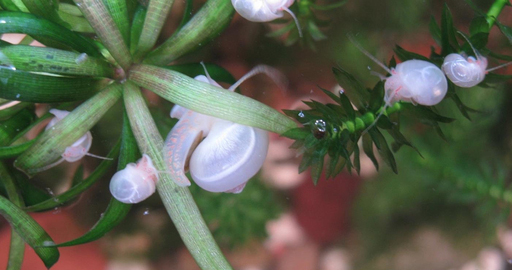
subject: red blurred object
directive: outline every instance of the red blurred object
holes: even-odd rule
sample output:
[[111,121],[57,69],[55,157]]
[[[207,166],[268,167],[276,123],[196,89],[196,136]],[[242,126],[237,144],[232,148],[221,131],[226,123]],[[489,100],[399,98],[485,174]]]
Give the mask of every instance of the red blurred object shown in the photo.
[[337,240],[349,231],[350,215],[352,204],[358,193],[360,185],[362,180],[358,177],[349,175],[348,173],[343,173],[332,179],[326,180],[324,176],[319,180],[316,187],[311,179],[306,180],[297,188],[293,192],[293,202],[292,211],[297,218],[298,223],[300,224],[311,239],[321,245],[329,244]]
[[[97,270],[106,269],[106,260],[97,242],[93,242],[87,244],[76,246],[59,248],[60,256],[59,261],[50,269],[55,270],[90,270],[92,269]],[[70,213],[64,211],[56,213],[51,212],[30,214],[48,233],[57,244],[65,241],[71,240],[80,236],[86,231],[77,224]],[[3,226],[0,232],[0,270],[7,265],[11,233],[10,226]],[[21,270],[45,270],[47,269],[31,247],[26,246],[24,261]]]

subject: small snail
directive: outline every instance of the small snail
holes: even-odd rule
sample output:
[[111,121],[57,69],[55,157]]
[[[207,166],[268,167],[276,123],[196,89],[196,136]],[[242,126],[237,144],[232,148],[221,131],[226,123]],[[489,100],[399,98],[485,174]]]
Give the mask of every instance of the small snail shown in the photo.
[[235,9],[241,16],[250,21],[257,22],[268,22],[283,17],[284,15],[283,11],[289,13],[293,19],[297,27],[299,32],[299,36],[302,37],[302,32],[297,18],[291,10],[288,8],[293,4],[294,0],[232,0],[232,3]]
[[427,61],[419,60],[408,60],[401,63],[397,64],[395,68],[390,69],[378,60],[368,52],[349,35],[350,41],[361,51],[390,74],[390,77],[381,76],[381,79],[386,80],[384,87],[385,89],[385,98],[384,96],[385,105],[375,120],[363,133],[370,129],[384,112],[386,108],[398,101],[410,102],[427,106],[432,106],[437,104],[442,101],[447,92],[448,84],[443,72],[435,65]]
[[483,81],[487,73],[505,66],[511,64],[512,62],[507,63],[491,69],[486,70],[488,63],[487,58],[481,55],[473,46],[467,37],[460,32],[459,32],[466,40],[471,47],[476,57],[468,56],[464,53],[460,54],[452,53],[446,56],[443,63],[442,68],[447,77],[457,86],[465,88],[473,87]]
[[154,166],[150,157],[143,153],[143,157],[136,162],[138,163],[129,163],[124,169],[119,171],[112,177],[109,188],[111,193],[115,199],[124,203],[131,204],[138,203],[146,199],[154,193],[156,188],[156,184],[158,180],[158,173]]
[[[164,157],[168,166],[168,170],[177,184],[181,186],[187,186],[191,184],[185,174],[185,170],[189,167],[192,178],[196,184],[207,191],[218,192],[241,193],[247,181],[259,171],[267,154],[268,144],[268,132],[255,128],[238,124],[232,122],[201,114],[176,105],[171,112],[171,117],[180,119],[170,132],[166,139],[163,151]],[[243,81],[256,74],[265,73],[278,82],[283,81],[275,69],[265,66],[257,66],[228,89],[232,91]],[[205,69],[207,76],[199,75],[194,79],[220,87],[216,82],[212,80]]]
[[[83,158],[85,155],[101,159],[110,159],[88,153],[89,150],[92,144],[92,136],[89,130],[86,134],[81,137],[70,146],[66,148],[63,154],[62,153],[62,158],[53,163],[46,166],[40,169],[40,171],[46,170],[58,165],[64,161],[71,162],[75,162]],[[49,112],[56,116],[49,122],[45,128],[47,130],[54,126],[58,122],[68,115],[69,113],[68,111],[55,109],[51,109]]]

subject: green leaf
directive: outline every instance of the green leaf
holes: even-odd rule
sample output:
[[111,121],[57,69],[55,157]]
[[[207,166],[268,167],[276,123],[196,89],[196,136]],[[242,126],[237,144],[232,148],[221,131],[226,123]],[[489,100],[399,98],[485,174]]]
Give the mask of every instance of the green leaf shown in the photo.
[[313,39],[316,41],[327,39],[327,36],[326,36],[322,33],[318,27],[314,22],[315,21],[308,21],[308,31]]
[[3,10],[10,11],[20,11],[20,9],[14,4],[12,0],[0,0],[0,6]]
[[496,22],[496,23],[501,32],[502,32],[512,45],[512,27],[506,26],[497,21]]
[[[227,70],[218,65],[209,63],[205,63],[206,68],[211,77],[216,81],[224,82],[230,84],[235,84],[236,80]],[[176,71],[186,75],[192,78],[199,75],[205,75],[203,66],[199,63],[191,63],[189,64],[184,64],[165,66],[163,68]]]
[[[485,49],[486,44],[487,45],[489,33],[482,32],[474,35],[469,38],[470,41],[474,48],[478,50]],[[461,50],[468,53],[473,54],[473,51],[470,45],[466,42],[461,48]]]
[[410,52],[404,49],[398,45],[397,44],[394,50],[400,60],[404,61],[416,59],[417,60],[422,60],[430,62],[430,59],[422,55],[412,52]]
[[57,262],[59,258],[59,253],[57,248],[53,247],[47,247],[45,246],[53,243],[52,239],[40,225],[22,210],[4,197],[0,195],[0,214],[10,223],[12,228],[23,238],[26,243],[30,245],[41,259],[47,268],[49,268]]
[[30,12],[31,13],[53,22],[64,26],[67,28],[71,27],[60,18],[57,12],[58,6],[58,2],[55,0],[22,0],[23,3]]
[[472,36],[479,33],[488,33],[489,31],[489,26],[487,21],[486,16],[476,16],[478,17],[474,17],[473,20],[472,20],[469,28],[470,36]]
[[90,97],[96,93],[106,85],[108,81],[99,79],[87,78],[77,78],[61,77],[38,74],[18,70],[14,70],[6,68],[0,68],[0,98],[30,102],[45,103],[65,102],[70,101],[82,100]]
[[126,45],[129,45],[130,33],[130,23],[127,4],[127,0],[103,0],[103,2],[107,8],[113,20],[120,32]]
[[369,130],[372,139],[375,143],[379,151],[379,153],[381,157],[388,166],[390,166],[394,173],[398,173],[396,162],[394,158],[394,156],[387,143],[385,138],[379,130],[374,128]]
[[276,30],[266,34],[267,37],[277,37],[283,35],[288,32],[295,27],[295,24],[291,23],[289,23],[289,24]]
[[0,122],[0,145],[8,145],[17,135],[20,131],[26,128],[33,122],[36,117],[35,113],[32,109],[26,108],[17,113],[8,119]]
[[369,110],[375,112],[377,112],[382,106],[384,102],[384,91],[385,93],[384,87],[384,83],[383,81],[379,81],[375,86],[371,92],[371,95],[369,105]]
[[60,159],[66,148],[71,145],[90,130],[121,96],[121,85],[115,83],[86,101],[76,108],[60,121],[55,124],[52,128],[45,131],[31,147],[20,156],[14,163],[16,167],[28,175],[32,175],[43,170],[47,169],[47,166]]
[[73,75],[97,77],[106,77],[113,78],[114,74],[114,67],[102,59],[87,56],[79,53],[43,47],[38,47],[18,45],[13,45],[0,48],[1,57],[0,62],[8,66],[14,66],[17,70],[50,73],[68,75]]
[[147,11],[144,7],[139,5],[136,10],[132,21],[132,25],[130,35],[130,51],[133,56],[138,45],[138,44],[142,30],[145,18]]
[[177,72],[147,65],[134,65],[130,70],[129,79],[138,85],[154,92],[164,98],[176,104],[203,114],[209,115],[244,125],[253,126],[273,132],[281,134],[289,129],[297,127],[296,123],[284,115],[269,107],[257,101],[241,95],[206,83],[200,82],[182,74]]
[[[126,70],[132,65],[132,58],[128,48],[128,45],[125,41],[120,31],[102,0],[73,0],[75,2],[82,12],[85,18],[89,21],[95,32],[102,42],[102,44],[108,51],[115,60],[119,66]],[[110,2],[116,0],[109,0]]]
[[147,55],[143,62],[147,64],[162,65],[166,65],[186,54],[191,52],[204,45],[214,38],[223,30],[228,26],[234,13],[234,9],[230,0],[208,0],[189,22],[182,27],[179,31],[168,39],[156,49]]
[[456,30],[454,26],[451,12],[446,3],[445,3],[442,14],[441,23],[441,27],[442,49],[442,55],[447,55],[451,53],[457,53],[460,49],[456,37]]
[[407,103],[401,103],[401,104],[406,110],[414,115],[419,118],[436,122],[446,123],[450,123],[454,121],[455,119],[442,116],[436,113],[431,109],[427,107],[421,106],[415,106],[411,104]]
[[0,29],[0,33],[20,33],[29,35],[41,41],[38,37],[42,37],[66,46],[81,53],[85,53],[90,56],[101,57],[101,54],[92,40],[81,35],[73,32],[57,24],[37,17],[31,14],[15,12],[0,11],[0,20],[5,22]]
[[430,32],[433,38],[436,42],[438,45],[442,45],[442,39],[441,30],[439,26],[436,22],[434,17],[432,16],[430,20],[429,27]]
[[16,145],[0,147],[0,159],[4,159],[16,157],[18,156],[29,148],[35,141],[35,139],[32,139],[32,140]]
[[368,106],[367,102],[369,99],[369,94],[366,90],[364,86],[354,77],[350,74],[344,70],[340,68],[333,68],[332,70],[339,85],[343,88],[344,94],[348,96],[348,97],[354,104],[359,110],[364,112],[365,108]]
[[320,150],[314,151],[312,155],[311,164],[311,169],[310,173],[314,183],[316,185],[321,176],[323,168],[324,158],[326,154],[326,150],[321,149]]
[[372,162],[377,170],[379,169],[379,165],[377,160],[374,154],[373,149],[373,142],[371,137],[370,134],[366,133],[362,136],[363,148],[363,149],[365,153]]
[[72,200],[85,191],[98,181],[107,171],[114,163],[114,159],[118,156],[120,148],[120,140],[113,148],[107,156],[111,160],[103,160],[97,168],[85,179],[65,192],[55,196],[49,199],[34,205],[25,208],[24,210],[28,212],[35,212],[48,210],[65,204]]
[[147,8],[147,15],[145,18],[137,48],[135,52],[134,57],[137,61],[143,58],[155,45],[158,37],[165,22],[174,0],[151,0]]
[[18,112],[26,108],[34,109],[34,104],[27,102],[21,102],[19,103],[4,109],[0,110],[0,121],[3,120],[5,120],[9,118]]
[[58,11],[59,16],[60,16],[63,21],[70,25],[69,29],[75,32],[78,32],[91,34],[95,33],[94,30],[88,21],[84,18],[80,16],[75,16],[64,12]]

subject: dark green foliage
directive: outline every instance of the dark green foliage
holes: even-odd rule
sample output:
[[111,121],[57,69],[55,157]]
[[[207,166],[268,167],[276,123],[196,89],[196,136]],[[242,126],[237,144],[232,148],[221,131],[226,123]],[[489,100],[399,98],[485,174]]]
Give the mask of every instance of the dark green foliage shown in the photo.
[[283,27],[266,35],[269,37],[276,37],[284,35],[288,33],[284,43],[286,46],[290,46],[298,42],[302,45],[306,45],[315,51],[315,42],[326,39],[327,38],[320,29],[321,27],[325,27],[329,25],[331,21],[319,19],[315,13],[318,11],[328,11],[336,9],[344,5],[348,0],[337,0],[337,2],[320,5],[316,3],[316,0],[305,0],[303,1],[297,1],[289,8],[294,13],[298,20],[302,31],[303,37],[300,37],[295,23],[293,20],[285,19],[280,19],[272,21],[272,23],[282,24],[285,23]]

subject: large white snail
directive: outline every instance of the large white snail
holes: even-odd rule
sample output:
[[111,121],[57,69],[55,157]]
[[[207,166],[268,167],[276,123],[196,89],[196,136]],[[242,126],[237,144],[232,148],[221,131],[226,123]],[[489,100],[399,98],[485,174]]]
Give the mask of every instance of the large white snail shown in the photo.
[[[108,159],[103,157],[98,156],[88,153],[90,148],[92,144],[92,136],[89,130],[86,134],[81,137],[70,146],[66,148],[63,154],[62,153],[62,158],[53,163],[46,166],[40,169],[42,171],[46,170],[58,165],[64,161],[71,162],[75,162],[81,159],[86,155],[102,159]],[[68,111],[55,109],[51,109],[49,112],[56,116],[46,125],[45,131],[54,126],[56,123],[60,121],[70,113]]]
[[487,58],[481,55],[473,46],[467,37],[460,32],[459,32],[466,40],[471,47],[476,57],[468,56],[462,52],[462,54],[452,53],[446,56],[443,63],[442,68],[447,77],[457,86],[465,88],[473,87],[483,81],[487,73],[505,66],[512,64],[512,62],[507,63],[490,69],[486,69],[488,64]]
[[129,163],[124,169],[117,172],[112,178],[110,184],[110,191],[114,198],[124,203],[131,204],[138,203],[146,199],[154,193],[156,188],[156,184],[158,180],[158,173],[151,160],[145,153],[142,158],[135,163]]
[[[185,169],[189,168],[192,178],[197,185],[208,191],[238,193],[242,191],[247,181],[259,171],[266,157],[268,146],[268,132],[252,127],[242,125],[195,112],[176,105],[171,112],[171,117],[180,119],[167,136],[163,152],[169,171],[177,184],[181,186],[187,186],[191,184],[185,174]],[[277,81],[281,81],[278,71],[266,66],[257,66],[228,89],[232,91],[244,80],[258,73],[265,73]],[[221,87],[207,75],[208,77],[201,75],[194,79],[220,87]]]
[[268,22],[283,17],[285,12],[289,13],[294,20],[299,32],[299,36],[302,37],[302,32],[297,18],[291,10],[288,8],[293,4],[294,0],[232,0],[232,3],[235,9],[241,16],[250,21],[257,22]]

